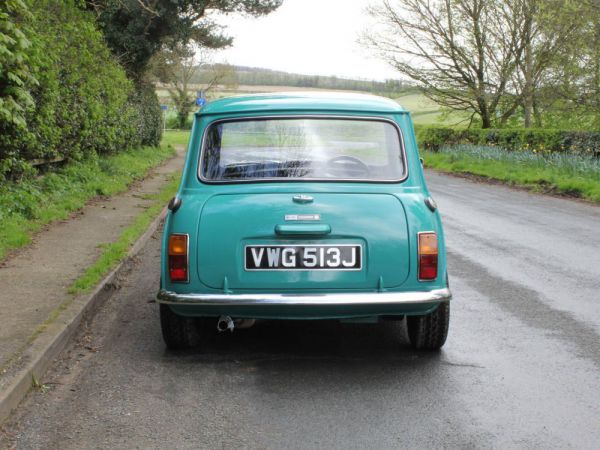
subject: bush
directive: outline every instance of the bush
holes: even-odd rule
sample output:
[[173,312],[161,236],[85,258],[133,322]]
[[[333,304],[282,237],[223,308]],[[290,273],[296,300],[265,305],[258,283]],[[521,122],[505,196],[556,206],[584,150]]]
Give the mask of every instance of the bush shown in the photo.
[[3,69],[0,75],[0,182],[9,175],[15,178],[32,171],[30,161],[38,159],[79,160],[117,152],[143,144],[155,146],[159,144],[162,130],[162,116],[157,97],[151,87],[134,85],[108,48],[92,14],[79,8],[81,0],[10,0],[0,4],[0,65]]
[[180,126],[180,120],[178,115],[176,111],[169,111],[166,116],[166,127],[169,129],[176,129],[191,130],[193,123],[194,113],[190,113],[187,118],[182,129]]
[[29,90],[37,84],[37,80],[29,70],[28,65],[29,60],[28,49],[31,45],[30,37],[32,33],[29,27],[31,16],[25,4],[20,0],[7,0],[0,4],[0,53],[1,57],[0,86],[0,123],[11,123],[17,126],[25,126],[25,112],[35,106]]
[[20,166],[17,149],[11,145],[11,138],[17,133],[25,130],[27,124],[26,119],[28,112],[34,108],[34,102],[30,91],[37,85],[37,81],[29,66],[31,65],[29,50],[33,33],[30,27],[32,17],[25,3],[20,0],[8,0],[0,4],[0,180],[3,174]]
[[162,137],[163,125],[163,113],[160,107],[160,103],[153,86],[149,84],[138,84],[132,97],[132,101],[135,111],[133,121],[135,128],[138,141],[143,145],[152,146],[158,146]]
[[546,153],[563,152],[600,157],[600,132],[594,131],[574,131],[547,129],[456,129],[445,127],[417,126],[416,130],[418,143],[424,150],[439,151],[442,147],[463,144],[498,146],[511,151],[530,150],[534,152]]

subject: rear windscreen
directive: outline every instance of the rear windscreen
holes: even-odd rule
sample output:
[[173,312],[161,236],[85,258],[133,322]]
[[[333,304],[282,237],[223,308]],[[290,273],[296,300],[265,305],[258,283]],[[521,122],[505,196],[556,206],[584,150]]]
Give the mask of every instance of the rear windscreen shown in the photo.
[[387,181],[397,181],[403,178],[405,170],[399,129],[390,122],[378,120],[325,118],[272,118],[262,119],[218,122],[209,125],[203,140],[200,172],[202,180],[220,182],[271,179]]

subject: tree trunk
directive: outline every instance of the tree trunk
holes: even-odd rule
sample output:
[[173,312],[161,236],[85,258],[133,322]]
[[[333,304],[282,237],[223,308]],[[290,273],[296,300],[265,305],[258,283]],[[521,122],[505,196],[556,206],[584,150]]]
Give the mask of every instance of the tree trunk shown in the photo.
[[482,128],[486,129],[492,127],[492,123],[493,117],[494,112],[490,110],[487,103],[485,98],[480,96],[477,101],[478,109],[478,113],[482,121]]
[[528,42],[525,47],[524,62],[524,79],[523,96],[524,118],[524,127],[529,129],[532,125],[532,121],[534,105],[532,71],[533,71],[532,56],[531,42]]
[[482,116],[482,127],[483,129],[487,129],[492,128],[492,121],[488,114]]
[[540,111],[538,105],[536,98],[535,99],[534,97],[532,106],[533,110],[533,114],[535,122],[535,126],[538,128],[542,128],[542,116]]
[[186,114],[186,113],[187,112],[182,111],[178,112],[178,125],[179,129],[185,129],[186,119],[187,119]]
[[532,125],[534,110],[534,99],[533,48],[533,22],[537,9],[533,1],[528,7],[524,24],[523,35],[523,39],[524,43],[522,68],[523,76],[523,84],[522,99],[524,111],[524,127],[529,129]]

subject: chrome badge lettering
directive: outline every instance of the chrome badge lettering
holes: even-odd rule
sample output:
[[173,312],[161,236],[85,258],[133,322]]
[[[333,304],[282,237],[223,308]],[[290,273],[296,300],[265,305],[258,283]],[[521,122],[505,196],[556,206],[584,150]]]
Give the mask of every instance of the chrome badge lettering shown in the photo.
[[321,218],[320,214],[301,214],[297,215],[295,214],[291,214],[289,215],[285,215],[285,221],[317,221],[321,220]]

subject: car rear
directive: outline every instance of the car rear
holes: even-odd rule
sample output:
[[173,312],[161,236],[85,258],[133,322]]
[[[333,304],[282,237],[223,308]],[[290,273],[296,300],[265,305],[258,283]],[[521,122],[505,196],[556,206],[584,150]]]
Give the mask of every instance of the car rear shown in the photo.
[[[279,114],[253,114],[197,118],[184,178],[190,184],[179,190],[181,211],[169,215],[165,228],[163,275],[159,302],[180,317],[232,317],[237,320],[259,318],[299,319],[342,318],[346,319],[413,316],[422,317],[433,313],[449,300],[441,224],[437,211],[425,202],[429,197],[423,178],[409,116],[402,115],[315,114],[311,113]],[[169,240],[174,236],[185,236],[185,255],[170,255]],[[173,263],[179,271],[181,279],[171,279]]]

